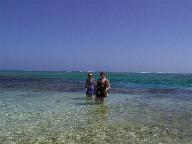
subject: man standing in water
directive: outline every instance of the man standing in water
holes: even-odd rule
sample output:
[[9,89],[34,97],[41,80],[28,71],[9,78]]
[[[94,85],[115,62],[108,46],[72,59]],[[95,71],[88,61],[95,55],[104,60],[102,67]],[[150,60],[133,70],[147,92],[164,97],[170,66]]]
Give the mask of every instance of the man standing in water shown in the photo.
[[96,87],[96,95],[95,100],[96,102],[100,102],[100,103],[104,102],[105,97],[109,96],[108,95],[108,90],[110,89],[110,85],[109,81],[106,77],[105,72],[100,72],[100,77],[97,82]]

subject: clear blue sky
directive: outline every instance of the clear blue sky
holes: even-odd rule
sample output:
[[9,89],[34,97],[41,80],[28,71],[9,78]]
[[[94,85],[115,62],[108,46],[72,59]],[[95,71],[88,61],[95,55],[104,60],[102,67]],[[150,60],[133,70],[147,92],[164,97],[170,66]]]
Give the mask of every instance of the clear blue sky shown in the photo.
[[192,0],[0,0],[0,69],[3,70],[77,70],[95,70],[139,72],[143,71],[158,72],[192,72]]

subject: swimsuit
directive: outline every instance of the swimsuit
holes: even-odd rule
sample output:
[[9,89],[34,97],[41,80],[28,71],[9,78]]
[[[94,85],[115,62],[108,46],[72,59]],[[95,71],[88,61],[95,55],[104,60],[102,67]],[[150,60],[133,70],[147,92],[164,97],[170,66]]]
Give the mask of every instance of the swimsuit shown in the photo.
[[103,82],[102,83],[102,79],[99,79],[97,82],[96,96],[99,97],[107,97],[107,93],[106,89],[108,86],[107,79]]
[[89,80],[87,79],[88,86],[87,89],[86,94],[87,96],[91,96],[94,95],[94,79]]

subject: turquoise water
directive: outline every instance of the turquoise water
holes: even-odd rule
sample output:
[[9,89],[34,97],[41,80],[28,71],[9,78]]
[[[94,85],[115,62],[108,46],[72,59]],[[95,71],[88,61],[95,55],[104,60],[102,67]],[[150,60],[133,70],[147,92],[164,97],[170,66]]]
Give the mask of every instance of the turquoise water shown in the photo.
[[[111,91],[104,104],[96,104],[93,99],[87,99],[84,94],[84,84],[86,77],[86,73],[74,72],[36,72],[0,71],[0,141],[2,144],[13,143],[25,144],[40,143],[90,143],[96,144],[109,143],[151,144],[192,144],[192,138],[192,74],[161,74],[151,73],[147,74],[139,73],[108,73],[108,77],[111,83]],[[96,78],[99,73],[95,73]]]

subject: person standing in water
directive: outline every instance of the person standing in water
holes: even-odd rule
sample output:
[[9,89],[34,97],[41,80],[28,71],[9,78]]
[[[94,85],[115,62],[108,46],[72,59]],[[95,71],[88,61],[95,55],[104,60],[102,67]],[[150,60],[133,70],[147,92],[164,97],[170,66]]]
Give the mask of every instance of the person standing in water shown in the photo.
[[95,90],[95,81],[93,77],[93,74],[92,73],[88,73],[88,75],[85,86],[86,92],[87,97],[92,97],[94,94],[94,90],[95,92],[94,88]]
[[100,77],[97,82],[96,85],[96,95],[95,100],[96,102],[100,102],[100,103],[104,102],[105,97],[109,96],[108,95],[108,90],[110,89],[110,85],[109,81],[106,77],[106,76],[105,72],[100,72]]

